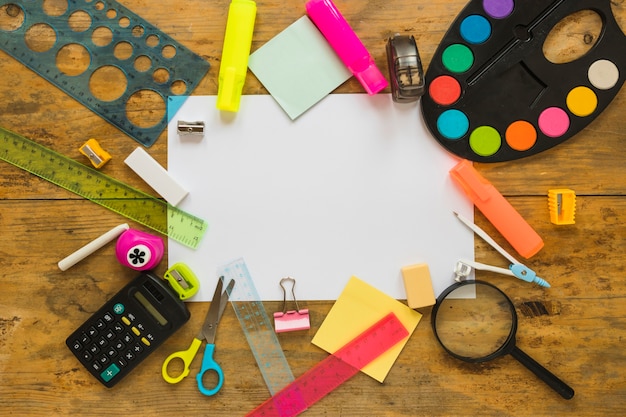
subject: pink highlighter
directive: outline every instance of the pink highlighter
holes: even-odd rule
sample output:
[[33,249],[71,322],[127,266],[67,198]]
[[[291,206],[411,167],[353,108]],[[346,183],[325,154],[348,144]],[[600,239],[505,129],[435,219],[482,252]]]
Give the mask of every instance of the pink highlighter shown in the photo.
[[307,14],[323,35],[345,65],[364,87],[368,94],[373,95],[384,89],[389,84],[376,65],[375,62],[365,47],[331,0],[311,0],[306,3]]

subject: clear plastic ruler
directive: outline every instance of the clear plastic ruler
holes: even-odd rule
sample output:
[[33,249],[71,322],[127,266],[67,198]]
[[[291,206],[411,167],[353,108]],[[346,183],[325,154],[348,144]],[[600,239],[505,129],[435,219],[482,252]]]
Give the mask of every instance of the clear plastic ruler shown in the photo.
[[[63,2],[50,2],[30,0],[11,0],[0,7],[3,17],[0,23],[0,48],[143,145],[151,147],[167,124],[167,96],[182,97],[175,102],[181,105],[184,97],[190,95],[209,69],[209,63],[142,18],[114,0],[67,0],[67,8]],[[151,105],[150,120],[135,116],[144,103]],[[162,106],[154,105],[162,100]]]
[[111,177],[91,167],[82,164],[55,151],[8,130],[0,128],[0,159],[12,164],[93,202],[100,205],[165,235],[195,250],[209,225],[203,220]]
[[234,279],[236,284],[229,298],[260,370],[271,395],[275,394],[295,380],[273,328],[272,324],[260,298],[244,260],[240,258],[220,267],[218,274],[227,279]]
[[274,396],[263,403],[246,416],[252,417],[292,417],[300,414],[354,376],[363,368],[409,335],[407,330],[393,313],[390,313],[350,342],[306,372]]

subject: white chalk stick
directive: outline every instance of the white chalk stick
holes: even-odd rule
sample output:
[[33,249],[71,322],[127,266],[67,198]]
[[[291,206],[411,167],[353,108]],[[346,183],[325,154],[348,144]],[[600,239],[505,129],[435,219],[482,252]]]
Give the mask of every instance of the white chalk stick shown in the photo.
[[65,258],[58,262],[58,267],[63,271],[65,271],[102,247],[116,238],[124,232],[124,231],[129,229],[129,225],[125,223],[115,227],[79,249]]

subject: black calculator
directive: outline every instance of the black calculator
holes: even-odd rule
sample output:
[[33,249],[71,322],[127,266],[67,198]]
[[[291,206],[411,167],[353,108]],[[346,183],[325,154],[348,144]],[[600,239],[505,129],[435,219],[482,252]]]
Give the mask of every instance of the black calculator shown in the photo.
[[66,339],[67,346],[78,359],[96,379],[109,388],[116,384],[178,329],[190,319],[190,312],[174,290],[162,279],[151,272],[143,272],[108,301],[90,318]]

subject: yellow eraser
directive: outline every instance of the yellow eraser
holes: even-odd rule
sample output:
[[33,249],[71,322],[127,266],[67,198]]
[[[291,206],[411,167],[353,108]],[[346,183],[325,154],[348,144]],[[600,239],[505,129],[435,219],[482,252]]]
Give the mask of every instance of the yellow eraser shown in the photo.
[[402,272],[405,289],[407,297],[407,303],[410,308],[414,309],[434,305],[436,302],[429,269],[427,264],[417,264],[402,268]]

